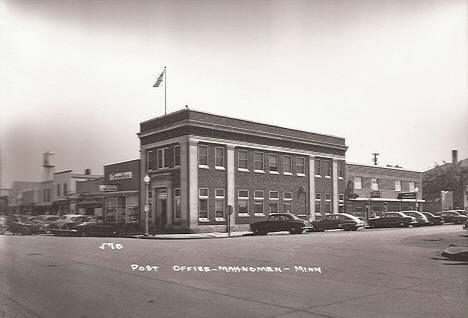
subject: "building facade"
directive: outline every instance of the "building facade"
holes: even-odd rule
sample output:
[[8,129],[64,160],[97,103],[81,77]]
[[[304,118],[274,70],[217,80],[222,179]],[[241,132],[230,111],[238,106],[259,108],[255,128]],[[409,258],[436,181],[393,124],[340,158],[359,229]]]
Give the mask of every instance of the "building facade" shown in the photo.
[[387,167],[348,163],[346,166],[347,183],[346,200],[346,212],[366,219],[374,215],[380,215],[385,212],[392,211],[415,210],[421,210],[423,201],[422,198],[422,172],[387,166]]
[[[229,221],[233,230],[245,230],[251,222],[264,219],[273,212],[290,212],[304,218],[316,218],[316,213],[325,212],[335,213],[344,209],[345,175],[345,154],[347,149],[344,138],[306,132],[184,109],[180,111],[146,121],[141,123],[139,132],[141,161],[140,170],[142,177],[148,175],[151,180],[147,185],[141,177],[140,207],[149,206],[148,213],[149,226],[160,232],[199,232],[224,231]],[[146,220],[146,209],[141,209],[141,220]]]

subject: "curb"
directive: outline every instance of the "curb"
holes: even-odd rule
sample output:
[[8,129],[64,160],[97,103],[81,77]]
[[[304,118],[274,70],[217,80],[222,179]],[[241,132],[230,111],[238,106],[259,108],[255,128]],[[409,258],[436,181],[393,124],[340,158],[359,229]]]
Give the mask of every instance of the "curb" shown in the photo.
[[466,247],[450,247],[448,248],[443,250],[441,254],[443,256],[450,259],[462,261],[468,261],[468,248]]

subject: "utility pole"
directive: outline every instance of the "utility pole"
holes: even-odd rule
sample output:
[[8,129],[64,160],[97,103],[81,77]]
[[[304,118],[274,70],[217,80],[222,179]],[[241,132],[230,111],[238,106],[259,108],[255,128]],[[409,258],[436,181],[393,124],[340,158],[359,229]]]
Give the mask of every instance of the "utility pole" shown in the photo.
[[378,161],[377,156],[381,154],[378,153],[374,153],[372,154],[373,156],[374,165],[377,165],[378,163]]

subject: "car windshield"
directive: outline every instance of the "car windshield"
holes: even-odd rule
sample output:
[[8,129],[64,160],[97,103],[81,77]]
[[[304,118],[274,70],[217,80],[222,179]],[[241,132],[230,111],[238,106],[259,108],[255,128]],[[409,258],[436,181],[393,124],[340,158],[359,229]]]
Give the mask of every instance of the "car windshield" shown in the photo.
[[60,218],[57,216],[50,216],[45,219],[47,220],[54,221]]
[[434,217],[436,216],[432,214],[433,213],[427,212],[423,212],[424,215]]
[[84,217],[72,217],[71,220],[76,222],[81,221],[85,220],[84,219]]

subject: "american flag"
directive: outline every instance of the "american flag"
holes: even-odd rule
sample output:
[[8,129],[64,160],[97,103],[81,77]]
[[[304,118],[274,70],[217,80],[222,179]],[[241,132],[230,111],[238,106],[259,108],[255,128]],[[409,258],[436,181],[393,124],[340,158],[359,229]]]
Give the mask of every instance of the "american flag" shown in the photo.
[[159,86],[163,80],[164,72],[166,71],[163,71],[158,78],[156,82],[153,86],[154,87],[159,87]]

